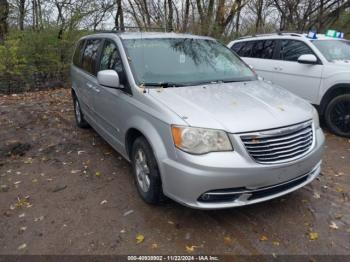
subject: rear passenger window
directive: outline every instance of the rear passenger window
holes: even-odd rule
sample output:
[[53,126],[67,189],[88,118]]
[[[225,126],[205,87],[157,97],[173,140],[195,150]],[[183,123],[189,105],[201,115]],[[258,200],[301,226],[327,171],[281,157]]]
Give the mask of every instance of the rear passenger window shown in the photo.
[[238,53],[242,47],[243,45],[244,47],[244,42],[240,42],[235,44],[231,47],[232,50],[238,54]]
[[81,61],[81,56],[83,51],[84,43],[85,43],[83,39],[82,41],[81,41],[77,44],[75,52],[73,58],[73,64],[78,67],[82,66],[81,65],[80,63]]
[[253,47],[251,57],[255,58],[268,59],[272,59],[274,54],[275,44],[276,46],[276,41],[274,40],[263,40],[259,41],[256,41]]
[[252,50],[255,43],[254,41],[247,41],[246,43],[245,41],[243,47],[239,50],[238,55],[242,57],[251,57]]
[[280,58],[281,60],[290,61],[297,61],[300,56],[302,55],[309,54],[313,54],[313,51],[304,43],[300,41],[294,40],[283,40],[281,41]]
[[274,40],[265,40],[264,43],[264,47],[261,54],[261,58],[266,59],[272,59],[273,57],[276,44],[276,41]]
[[87,40],[86,46],[83,55],[82,64],[82,68],[86,71],[94,75],[96,75],[97,65],[96,67],[97,63],[98,52],[102,41],[100,40],[102,39],[89,39],[91,40]]

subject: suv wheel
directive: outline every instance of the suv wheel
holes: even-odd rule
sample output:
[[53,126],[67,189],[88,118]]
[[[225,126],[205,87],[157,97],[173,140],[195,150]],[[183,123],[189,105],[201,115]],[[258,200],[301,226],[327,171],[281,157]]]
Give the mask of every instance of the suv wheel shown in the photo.
[[163,195],[162,190],[161,180],[156,160],[153,153],[152,149],[147,141],[144,137],[138,137],[133,144],[132,149],[131,155],[132,167],[138,192],[141,197],[146,203],[153,204],[158,204],[162,198]]
[[337,135],[346,137],[350,137],[350,94],[346,94],[335,97],[333,100],[331,100],[326,109],[325,114],[325,119],[328,127],[331,131]]
[[87,128],[89,125],[85,119],[81,109],[80,104],[76,96],[73,96],[74,110],[75,117],[77,126],[81,128]]

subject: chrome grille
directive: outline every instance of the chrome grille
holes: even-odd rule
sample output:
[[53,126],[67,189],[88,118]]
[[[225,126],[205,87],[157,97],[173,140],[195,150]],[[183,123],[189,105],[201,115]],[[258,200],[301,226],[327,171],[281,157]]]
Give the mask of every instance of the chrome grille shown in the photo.
[[312,121],[308,121],[300,124],[283,128],[246,134],[242,135],[241,138],[250,156],[257,162],[266,164],[281,163],[297,159],[307,154],[311,149],[314,141],[313,134]]

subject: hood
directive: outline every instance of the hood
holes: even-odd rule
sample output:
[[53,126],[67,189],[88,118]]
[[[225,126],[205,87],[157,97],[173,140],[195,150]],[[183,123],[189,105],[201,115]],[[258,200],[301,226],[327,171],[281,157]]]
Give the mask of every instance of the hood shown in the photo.
[[338,60],[334,61],[330,62],[330,63],[335,65],[338,66],[342,66],[350,69],[350,60]]
[[231,133],[245,132],[276,128],[293,124],[312,119],[312,106],[304,100],[281,88],[272,85],[262,81],[250,81],[244,82],[216,84],[212,84],[205,86],[190,86],[175,88],[149,89],[149,94],[165,106],[169,108],[178,115],[191,126],[208,128],[221,129]]

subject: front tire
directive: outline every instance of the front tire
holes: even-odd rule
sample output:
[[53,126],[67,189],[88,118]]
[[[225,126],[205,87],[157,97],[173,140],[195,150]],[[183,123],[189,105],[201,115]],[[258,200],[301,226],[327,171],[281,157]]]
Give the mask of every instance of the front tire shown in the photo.
[[74,112],[77,126],[80,128],[88,128],[89,126],[88,122],[85,119],[82,111],[81,108],[80,104],[76,96],[74,94],[73,96]]
[[350,94],[345,94],[336,97],[331,100],[328,105],[325,112],[325,120],[328,127],[334,134],[345,137],[350,138]]
[[132,146],[131,157],[133,173],[134,173],[136,187],[139,194],[144,201],[149,204],[158,204],[163,197],[162,189],[162,185],[157,163],[152,149],[147,140],[143,137],[138,137],[134,142]]

